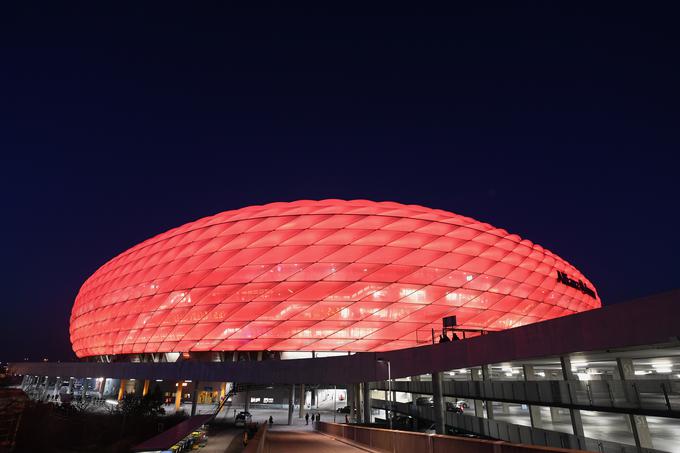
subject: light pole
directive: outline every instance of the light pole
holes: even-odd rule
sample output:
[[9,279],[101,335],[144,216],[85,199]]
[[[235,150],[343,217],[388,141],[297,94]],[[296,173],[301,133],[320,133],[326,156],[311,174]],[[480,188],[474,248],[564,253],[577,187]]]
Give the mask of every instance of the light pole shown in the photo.
[[337,385],[334,385],[334,410],[333,415],[334,415],[333,419],[334,423],[336,422],[337,406]]
[[391,412],[392,406],[391,375],[391,368],[390,361],[386,359],[377,359],[377,362],[382,363],[386,363],[388,372],[388,407],[389,409],[387,413],[389,425],[389,429],[391,430],[393,426],[392,425],[392,421]]

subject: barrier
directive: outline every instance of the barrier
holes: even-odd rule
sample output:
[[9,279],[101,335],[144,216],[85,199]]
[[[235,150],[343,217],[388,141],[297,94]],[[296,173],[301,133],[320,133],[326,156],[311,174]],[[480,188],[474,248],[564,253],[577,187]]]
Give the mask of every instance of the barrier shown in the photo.
[[263,423],[253,438],[249,440],[248,444],[242,453],[260,453],[264,452],[264,448],[266,444],[267,440],[266,439],[268,427],[268,423]]
[[442,453],[454,451],[458,453],[583,453],[582,449],[578,450],[509,443],[501,441],[474,439],[454,436],[432,435],[423,433],[373,428],[355,425],[341,424],[318,421],[314,426],[317,431],[337,437],[341,437],[363,445],[375,450],[391,453],[409,453],[413,452],[426,453]]

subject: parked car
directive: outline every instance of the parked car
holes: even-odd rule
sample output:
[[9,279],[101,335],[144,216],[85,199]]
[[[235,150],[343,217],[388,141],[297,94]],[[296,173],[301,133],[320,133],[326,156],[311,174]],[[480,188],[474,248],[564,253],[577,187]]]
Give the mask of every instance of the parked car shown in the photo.
[[235,426],[244,426],[252,421],[252,415],[248,412],[244,411],[240,411],[236,416],[234,422]]
[[416,405],[421,406],[432,406],[434,405],[432,397],[419,397],[417,398],[416,399]]
[[469,407],[468,402],[464,400],[460,400],[456,402],[456,404],[457,406],[464,409],[468,409]]
[[345,407],[337,408],[336,412],[339,413],[349,414],[351,410],[350,406],[343,406]]
[[450,402],[446,402],[446,411],[451,412],[459,413],[463,413],[463,408],[456,403]]

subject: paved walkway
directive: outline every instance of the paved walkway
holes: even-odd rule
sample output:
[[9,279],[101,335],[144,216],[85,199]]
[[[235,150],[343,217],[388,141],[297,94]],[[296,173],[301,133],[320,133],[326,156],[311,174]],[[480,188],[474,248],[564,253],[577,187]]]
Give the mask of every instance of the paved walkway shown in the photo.
[[267,451],[270,453],[286,453],[290,452],[301,453],[365,453],[370,450],[364,448],[360,448],[344,443],[329,436],[310,431],[299,429],[287,429],[282,428],[274,428],[267,433]]

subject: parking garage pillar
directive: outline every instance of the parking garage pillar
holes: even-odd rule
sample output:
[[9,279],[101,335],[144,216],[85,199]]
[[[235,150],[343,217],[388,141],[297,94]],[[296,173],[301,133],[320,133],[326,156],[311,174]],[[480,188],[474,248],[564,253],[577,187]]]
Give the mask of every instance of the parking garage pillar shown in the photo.
[[226,396],[227,392],[227,384],[226,382],[222,382],[220,385],[220,401]]
[[445,427],[445,408],[443,394],[442,372],[432,372],[432,377],[433,397],[434,401],[435,429],[437,434],[446,434]]
[[[570,417],[572,426],[573,434],[579,438],[580,447],[585,447],[585,437],[580,410],[576,409],[570,408]],[[571,368],[571,359],[567,356],[562,356],[560,359],[563,378],[567,383],[578,380]],[[571,387],[569,387],[569,394],[571,400]]]
[[559,412],[559,408],[557,407],[550,406],[550,410],[551,420],[553,423],[559,422],[561,418]]
[[305,401],[306,397],[305,388],[305,384],[300,384],[300,394],[299,398],[300,402],[299,413],[299,418],[303,418],[305,414]]
[[193,389],[192,392],[191,397],[192,401],[191,412],[191,416],[192,416],[196,415],[197,403],[198,394],[199,388],[199,381],[194,381]]
[[53,395],[55,399],[59,396],[59,392],[61,387],[61,381],[60,377],[57,377],[54,387],[54,391]]
[[[646,416],[642,415],[627,414],[637,449],[644,448],[653,448],[651,436],[648,425]],[[617,366],[620,377],[625,380],[630,380],[635,379],[635,369],[631,358],[616,358]]]
[[360,423],[363,421],[363,417],[362,412],[363,408],[362,399],[361,383],[353,384],[355,398],[354,411],[356,415],[355,422]]
[[363,398],[364,412],[364,416],[363,423],[372,423],[371,395],[370,386],[369,382],[363,382]]
[[249,389],[247,384],[245,384],[244,399],[244,410],[245,412],[249,412],[250,406],[250,394]]
[[[531,405],[527,405],[529,410],[531,425],[534,428],[542,428],[542,424],[540,410],[540,406]],[[534,368],[533,365],[528,365],[524,364],[523,367],[524,381],[531,381],[535,380]]]
[[177,412],[179,411],[181,407],[183,390],[184,382],[185,381],[181,380],[177,382],[177,388],[175,396],[175,411]]
[[43,382],[43,384],[40,395],[41,395],[40,399],[44,399],[47,397],[49,382],[49,376],[45,376]]
[[143,397],[147,395],[148,395],[149,391],[150,382],[147,378],[144,382],[143,386],[142,395]]
[[[481,369],[483,381],[491,381],[491,369],[490,365],[482,365]],[[487,419],[494,419],[493,402],[489,400],[485,400]]]
[[72,393],[73,395],[74,384],[75,380],[72,376],[71,378],[69,378],[68,388],[67,393],[71,395]]
[[[484,417],[483,408],[483,404],[482,400],[477,399],[473,400],[474,412],[475,416],[482,418]],[[470,369],[470,375],[472,381],[480,381],[481,379],[480,372],[476,369],[472,368],[474,369]]]
[[83,378],[82,381],[81,394],[81,398],[85,399],[87,395],[88,384],[89,378]]
[[104,399],[104,395],[107,379],[105,376],[100,383],[99,393],[99,397]]
[[294,383],[290,387],[289,393],[288,410],[288,425],[292,425],[293,414],[294,410],[295,386]]

